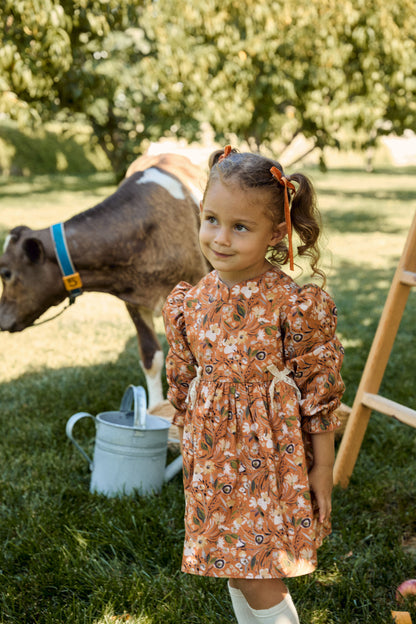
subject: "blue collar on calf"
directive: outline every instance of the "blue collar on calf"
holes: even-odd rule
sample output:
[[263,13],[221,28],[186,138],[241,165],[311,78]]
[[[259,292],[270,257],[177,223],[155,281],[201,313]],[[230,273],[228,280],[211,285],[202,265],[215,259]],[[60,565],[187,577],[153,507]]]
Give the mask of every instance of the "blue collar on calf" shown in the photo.
[[69,297],[71,303],[73,303],[76,297],[82,294],[82,282],[79,273],[76,272],[71,260],[66,240],[63,222],[50,226],[50,229],[54,245],[56,256],[62,273],[64,285]]

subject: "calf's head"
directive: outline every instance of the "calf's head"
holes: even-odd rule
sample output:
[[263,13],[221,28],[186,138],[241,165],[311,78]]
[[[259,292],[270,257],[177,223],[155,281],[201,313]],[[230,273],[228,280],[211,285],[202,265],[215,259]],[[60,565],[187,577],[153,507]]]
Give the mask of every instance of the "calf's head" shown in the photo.
[[65,298],[65,293],[57,264],[52,257],[48,259],[43,240],[46,230],[34,231],[24,226],[20,226],[11,230],[6,240],[3,254],[0,258],[0,276],[4,287],[0,301],[0,329],[9,332],[20,331],[29,326],[52,305],[56,305]]

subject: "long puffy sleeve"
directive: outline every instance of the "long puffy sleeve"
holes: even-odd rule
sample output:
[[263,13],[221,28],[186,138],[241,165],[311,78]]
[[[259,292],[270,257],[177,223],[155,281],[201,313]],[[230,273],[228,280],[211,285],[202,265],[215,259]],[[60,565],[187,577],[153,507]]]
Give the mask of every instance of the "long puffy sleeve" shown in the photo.
[[293,371],[294,379],[301,393],[300,409],[303,429],[311,434],[334,430],[339,426],[339,421],[334,411],[340,404],[345,387],[340,374],[344,351],[335,333],[337,322],[337,313],[335,305],[330,296],[316,285],[310,284],[293,292],[287,304],[281,308],[281,325],[283,333],[284,354],[288,367]]
[[174,425],[183,426],[185,413],[187,408],[186,400],[190,383],[196,374],[196,363],[187,340],[184,314],[183,309],[184,297],[192,286],[185,282],[180,282],[169,295],[162,310],[169,349],[166,361],[166,374],[169,387],[167,397],[177,411],[173,420]]

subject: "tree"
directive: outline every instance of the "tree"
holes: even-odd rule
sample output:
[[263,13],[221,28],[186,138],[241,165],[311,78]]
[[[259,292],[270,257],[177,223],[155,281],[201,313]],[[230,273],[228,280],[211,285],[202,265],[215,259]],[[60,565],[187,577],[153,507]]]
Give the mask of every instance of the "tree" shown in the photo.
[[157,43],[157,54],[143,61],[154,73],[162,65],[165,69],[159,86],[169,102],[178,98],[174,85],[188,106],[189,114],[200,121],[208,120],[220,138],[232,132],[246,140],[271,145],[278,136],[283,146],[289,144],[299,132],[313,138],[317,146],[348,144],[352,137],[355,146],[365,147],[376,130],[381,131],[385,120],[391,121],[390,128],[400,134],[404,129],[416,127],[416,6],[412,0],[400,0],[393,5],[381,1],[348,0],[342,4],[334,0],[298,0],[290,2],[279,0],[216,0],[188,3],[181,9],[169,0],[157,0],[157,12],[147,5],[142,16],[142,24],[148,36]]
[[316,146],[334,145],[364,147],[387,127],[400,134],[407,128],[416,128],[416,6],[413,0],[398,0],[393,4],[378,0],[270,0],[45,0],[5,0],[0,9],[0,17],[5,25],[0,44],[0,112],[20,119],[43,120],[59,115],[81,115],[93,126],[94,136],[111,160],[114,170],[121,174],[131,159],[144,150],[148,143],[169,132],[191,139],[198,138],[202,122],[210,123],[220,141],[234,134],[254,145],[284,148],[300,133],[313,138]]
[[146,139],[159,137],[162,130],[156,120],[152,121],[153,109],[147,102],[137,80],[137,68],[142,57],[149,53],[149,46],[138,24],[142,0],[28,0],[6,0],[0,8],[0,18],[5,25],[0,48],[0,112],[18,120],[22,125],[77,116],[88,121],[94,130],[93,138],[98,142],[109,158],[117,175],[122,175],[134,154],[139,153],[141,144]]

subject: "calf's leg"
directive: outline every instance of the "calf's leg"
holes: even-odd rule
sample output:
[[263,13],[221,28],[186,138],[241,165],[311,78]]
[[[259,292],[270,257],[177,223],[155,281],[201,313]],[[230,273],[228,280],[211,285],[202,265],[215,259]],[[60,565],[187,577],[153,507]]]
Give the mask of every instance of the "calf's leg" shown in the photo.
[[134,323],[137,332],[139,352],[148,390],[148,395],[149,409],[158,403],[163,400],[162,380],[161,377],[164,361],[163,351],[157,337],[154,327],[152,310],[139,306],[134,306],[126,304],[127,309]]

